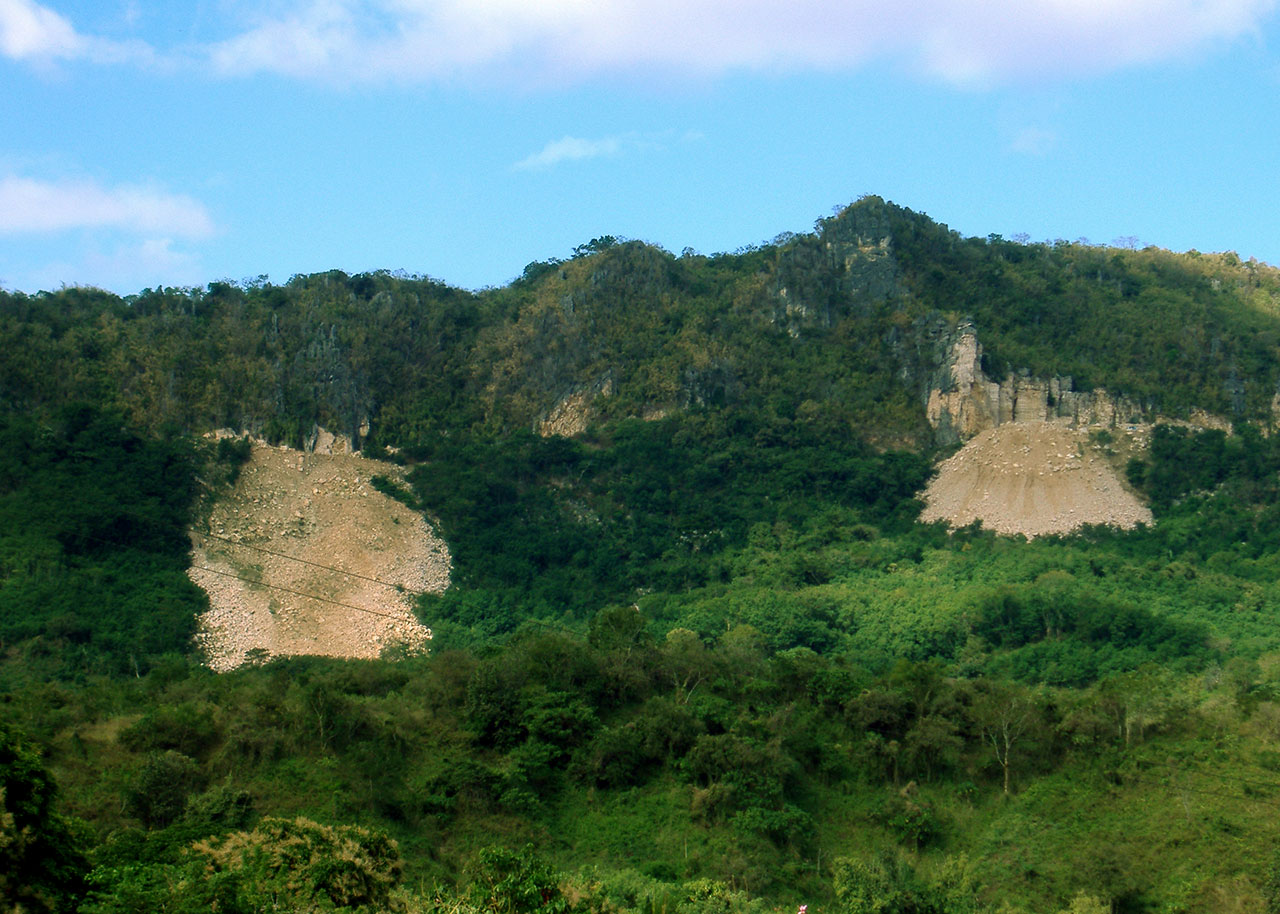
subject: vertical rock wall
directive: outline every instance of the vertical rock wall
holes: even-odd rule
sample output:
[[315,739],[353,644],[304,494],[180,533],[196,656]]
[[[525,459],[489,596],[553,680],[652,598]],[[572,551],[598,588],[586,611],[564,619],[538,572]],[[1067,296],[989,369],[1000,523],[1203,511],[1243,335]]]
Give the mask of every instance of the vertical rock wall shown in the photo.
[[1011,375],[998,384],[987,377],[981,366],[982,349],[972,322],[963,321],[941,341],[946,349],[943,363],[934,374],[926,395],[926,415],[940,443],[953,443],[970,439],[984,431],[1007,423],[1052,422],[1074,427],[1113,427],[1141,421],[1143,411],[1138,404],[1126,398],[1112,396],[1104,390],[1076,391],[1070,376],[1037,378],[1026,375]]

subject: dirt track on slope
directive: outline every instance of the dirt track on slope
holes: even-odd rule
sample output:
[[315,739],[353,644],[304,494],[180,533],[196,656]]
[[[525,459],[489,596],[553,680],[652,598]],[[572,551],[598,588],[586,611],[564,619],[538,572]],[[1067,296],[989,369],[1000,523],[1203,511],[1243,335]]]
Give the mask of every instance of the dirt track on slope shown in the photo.
[[233,491],[214,505],[207,526],[192,532],[193,562],[189,577],[209,594],[210,610],[201,617],[198,638],[211,669],[228,671],[258,656],[305,654],[370,659],[399,644],[410,651],[424,649],[432,635],[411,612],[413,592],[439,592],[448,587],[451,565],[447,547],[420,515],[371,488],[372,475],[396,476],[397,467],[349,454],[328,455],[256,445]]
[[961,450],[940,465],[938,474],[925,490],[923,521],[944,520],[959,528],[979,519],[984,527],[1005,534],[1040,535],[1069,532],[1087,524],[1103,524],[1126,528],[1153,521],[1150,510],[1125,486],[1101,445],[1091,441],[1088,432],[1046,422],[1006,423],[972,438]]

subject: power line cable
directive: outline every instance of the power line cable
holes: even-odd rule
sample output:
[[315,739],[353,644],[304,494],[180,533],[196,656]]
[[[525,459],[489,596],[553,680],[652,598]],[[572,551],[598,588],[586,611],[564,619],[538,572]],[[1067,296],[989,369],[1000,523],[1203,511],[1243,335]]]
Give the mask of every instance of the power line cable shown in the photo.
[[[191,533],[266,553],[277,557],[375,583],[403,593],[415,596],[422,596],[433,592],[415,590],[407,587],[331,566],[324,565],[260,547],[242,543],[191,529]],[[304,592],[297,591],[199,565],[192,564],[188,567],[209,571],[213,573],[269,588],[276,589],[317,600],[357,609],[361,611],[378,613],[355,606]],[[75,537],[81,540],[87,540],[118,548],[129,548],[129,544],[84,533],[75,533]]]
[[[313,594],[276,585],[201,565],[192,564],[187,567],[271,589],[385,618],[396,620],[397,616]],[[421,595],[426,592],[410,590],[401,586],[300,559],[280,553],[272,553],[280,557],[363,579],[407,593]],[[119,548],[127,548],[127,544],[83,533],[76,533],[76,538]],[[246,545],[236,543],[229,541],[236,545]],[[204,536],[197,531],[191,531]]]
[[374,583],[416,596],[421,596],[430,592],[417,590],[332,566],[303,559],[263,547],[237,541],[224,537],[192,530],[195,535],[263,553],[340,574]]
[[191,565],[192,568],[231,578],[270,589],[277,590],[306,598],[323,602],[394,620],[400,617],[336,600],[260,581],[200,565]]

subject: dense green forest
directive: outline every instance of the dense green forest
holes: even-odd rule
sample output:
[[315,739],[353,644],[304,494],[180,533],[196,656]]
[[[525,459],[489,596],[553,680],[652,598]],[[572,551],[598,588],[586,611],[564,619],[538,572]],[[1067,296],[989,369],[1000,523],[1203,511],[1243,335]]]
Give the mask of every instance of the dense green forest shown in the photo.
[[1196,408],[1233,418],[1269,421],[1280,378],[1276,317],[1280,315],[1280,270],[1233,256],[1118,249],[1063,242],[1032,244],[962,237],[923,215],[868,197],[817,224],[814,234],[784,237],[730,254],[676,256],[651,245],[605,237],[579,247],[570,260],[533,263],[510,285],[471,293],[419,276],[391,273],[298,275],[280,286],[265,279],[185,289],[148,289],[126,299],[84,287],[31,295],[0,290],[0,335],[7,355],[0,367],[0,397],[7,408],[37,415],[80,400],[115,409],[138,429],[201,432],[225,426],[300,446],[315,425],[377,443],[414,446],[460,430],[493,437],[532,427],[574,392],[598,391],[593,418],[613,421],[687,409],[732,407],[765,421],[813,417],[853,427],[870,442],[926,444],[929,433],[919,406],[941,363],[946,333],[965,317],[979,330],[989,375],[1072,376],[1078,389],[1102,387],[1162,416],[1181,416]]
[[[922,215],[868,197],[800,235],[713,257],[598,237],[563,260],[532,264],[509,286],[470,293],[417,276],[323,274],[116,296],[85,288],[0,299],[0,909],[63,912],[414,911],[680,914],[791,911],[900,912],[1280,912],[1280,451],[1271,409],[1280,381],[1280,270],[1229,256],[963,238]],[[187,580],[187,526],[235,477],[248,449],[234,438],[208,445],[201,433],[225,427],[301,446],[323,426],[405,466],[407,483],[378,485],[434,520],[455,558],[455,586],[418,607],[436,634],[431,654],[363,662],[281,658],[215,676],[190,649],[204,595]],[[920,493],[942,451],[923,414],[959,322],[978,328],[987,375],[1066,376],[1141,404],[1149,420],[1207,411],[1233,420],[1233,433],[1160,423],[1126,474],[1155,510],[1154,526],[1028,540],[918,523]],[[575,396],[585,405],[573,435],[538,435],[536,430]]]

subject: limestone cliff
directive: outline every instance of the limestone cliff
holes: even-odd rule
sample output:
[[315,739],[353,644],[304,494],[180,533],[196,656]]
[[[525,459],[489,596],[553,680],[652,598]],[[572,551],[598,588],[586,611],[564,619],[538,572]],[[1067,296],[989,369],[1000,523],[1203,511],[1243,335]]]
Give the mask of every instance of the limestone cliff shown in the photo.
[[[342,433],[335,434],[318,425],[314,425],[303,437],[301,451],[308,454],[331,455],[354,455],[360,453],[360,444],[370,433],[370,421],[366,416],[357,424],[356,438]],[[255,446],[269,446],[273,444],[255,430],[246,428],[220,428],[206,435],[214,440],[248,438]]]
[[991,380],[982,369],[982,348],[972,321],[964,320],[938,341],[943,352],[942,362],[932,374],[925,396],[926,416],[940,443],[953,443],[970,439],[984,431],[1007,423],[1052,422],[1073,427],[1112,427],[1141,422],[1144,412],[1140,405],[1127,398],[1113,396],[1104,390],[1076,391],[1070,376],[1039,378],[1023,374],[1012,374],[999,382]]

